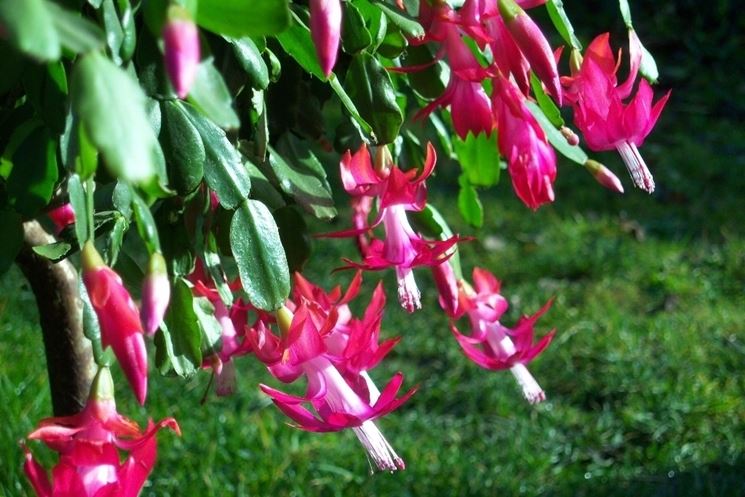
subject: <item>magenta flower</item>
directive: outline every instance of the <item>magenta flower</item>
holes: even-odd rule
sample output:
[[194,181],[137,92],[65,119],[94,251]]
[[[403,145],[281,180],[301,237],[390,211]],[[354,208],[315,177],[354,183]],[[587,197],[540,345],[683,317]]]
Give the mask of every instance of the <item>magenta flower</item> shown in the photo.
[[553,183],[556,177],[556,157],[553,149],[548,143],[546,135],[524,102],[525,98],[513,83],[501,76],[494,78],[494,109],[498,119],[498,141],[501,154],[507,159],[514,192],[527,206],[535,210],[543,204],[554,201]]
[[170,300],[170,286],[165,258],[158,252],[152,254],[149,260],[147,273],[143,281],[142,298],[142,304],[140,312],[141,319],[144,329],[145,335],[152,336],[159,327],[162,322]]
[[185,98],[188,94],[196,77],[200,58],[200,45],[198,29],[184,8],[173,6],[168,9],[168,18],[164,27],[162,35],[164,44],[164,53],[166,70],[179,98]]
[[[297,423],[295,427],[314,432],[328,432],[351,428],[379,469],[389,470],[404,469],[404,463],[385,438],[373,421],[399,407],[414,393],[414,388],[397,399],[403,379],[402,373],[396,374],[379,394],[376,388],[369,388],[366,381],[360,377],[349,379],[333,364],[332,357],[327,354],[324,338],[334,326],[333,318],[337,313],[329,313],[332,318],[319,329],[306,306],[300,302],[294,315],[285,307],[278,311],[278,324],[282,333],[281,337],[276,336],[262,323],[248,332],[256,355],[264,362],[275,377],[284,382],[291,382],[303,375],[307,380],[307,390],[304,396],[290,395],[265,385],[260,385],[263,392],[270,396],[280,410]],[[312,411],[302,405],[310,404]]]
[[573,104],[575,122],[583,134],[588,145],[593,150],[618,150],[636,186],[650,193],[654,191],[654,180],[638,149],[652,129],[669,97],[669,92],[652,105],[653,92],[648,82],[642,78],[635,96],[627,103],[622,102],[631,94],[641,61],[641,47],[634,31],[629,31],[629,38],[631,59],[629,76],[624,83],[618,84],[616,73],[619,65],[609,45],[609,33],[602,34],[595,38],[587,49],[578,72],[563,81],[566,86],[566,98]]
[[[100,369],[94,381],[90,397],[82,413],[66,417],[48,418],[40,422],[39,427],[27,437],[32,440],[41,440],[49,447],[59,453],[59,459],[52,472],[51,482],[46,471],[34,458],[30,450],[26,448],[24,470],[38,497],[137,497],[154,465],[157,451],[155,435],[162,427],[168,427],[180,436],[179,426],[173,418],[168,418],[155,425],[150,421],[147,431],[143,433],[136,423],[117,413],[113,393],[113,386],[108,368]],[[123,463],[120,458],[120,449],[130,452]]]
[[147,374],[148,370],[147,355],[139,312],[129,293],[123,285],[121,278],[103,262],[92,242],[87,241],[81,252],[81,257],[83,272],[83,280],[92,305],[97,315],[101,331],[101,340],[103,347],[111,347],[140,404],[144,405],[147,393]]
[[311,34],[322,70],[327,78],[333,70],[336,60],[341,36],[342,14],[341,4],[340,0],[310,0],[310,28]]
[[[537,343],[533,344],[534,324],[548,309],[553,301],[548,302],[533,316],[521,318],[513,330],[504,326],[499,321],[509,304],[500,293],[500,283],[490,272],[476,267],[473,272],[474,289],[464,281],[461,282],[460,308],[455,316],[451,316],[451,329],[465,355],[475,363],[486,369],[495,370],[509,369],[522,389],[524,397],[532,404],[545,400],[545,393],[525,366],[543,351],[550,343],[554,335],[554,330],[548,333]],[[456,319],[465,314],[470,321],[471,329],[470,335],[461,334],[455,323]]]
[[459,238],[453,237],[444,241],[425,240],[415,233],[408,220],[406,211],[418,211],[424,208],[426,201],[426,187],[424,182],[434,169],[436,158],[434,148],[428,143],[425,163],[420,174],[414,169],[404,172],[391,163],[385,148],[379,151],[378,162],[382,163],[376,169],[373,165],[367,148],[364,144],[353,156],[348,150],[343,156],[340,164],[342,181],[345,189],[351,196],[378,196],[378,215],[372,225],[364,228],[339,232],[328,235],[336,237],[353,236],[365,232],[382,223],[386,234],[385,240],[372,239],[361,263],[346,260],[349,266],[367,270],[379,270],[394,267],[397,273],[399,302],[407,311],[412,312],[420,307],[420,293],[413,275],[413,267],[438,264],[446,258]]
[[68,226],[75,223],[75,213],[70,203],[68,202],[52,209],[47,212],[47,214],[55,227],[55,235],[58,235]]

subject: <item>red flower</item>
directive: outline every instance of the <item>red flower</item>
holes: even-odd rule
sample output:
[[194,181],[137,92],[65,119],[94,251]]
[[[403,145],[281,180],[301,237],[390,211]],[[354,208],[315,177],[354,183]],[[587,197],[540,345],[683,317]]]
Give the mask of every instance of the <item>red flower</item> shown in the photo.
[[[155,425],[150,422],[146,431],[142,432],[137,424],[117,413],[113,393],[113,386],[108,368],[100,368],[93,385],[90,399],[81,413],[69,417],[48,418],[40,422],[39,427],[27,437],[33,440],[40,440],[59,453],[59,461],[53,469],[51,483],[45,469],[37,462],[27,447],[24,470],[38,497],[137,497],[155,462],[156,456],[156,442],[155,435],[160,428],[167,427],[180,435],[179,426],[173,418],[168,418]],[[120,462],[120,449],[131,452],[124,462]]]

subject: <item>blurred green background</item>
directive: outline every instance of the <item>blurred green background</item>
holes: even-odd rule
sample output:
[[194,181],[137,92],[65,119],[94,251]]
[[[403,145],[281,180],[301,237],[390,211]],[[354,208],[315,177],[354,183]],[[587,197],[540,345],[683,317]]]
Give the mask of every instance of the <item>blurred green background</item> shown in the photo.
[[[503,322],[510,324],[554,295],[557,301],[538,327],[540,333],[557,328],[557,339],[530,368],[549,396],[547,402],[533,408],[523,400],[510,374],[483,371],[462,356],[437,305],[429,274],[417,272],[426,310],[411,316],[390,304],[384,324],[384,335],[405,338],[373,376],[381,384],[395,371],[404,370],[407,385],[419,384],[420,390],[405,406],[378,423],[407,464],[406,472],[372,475],[363,450],[352,433],[313,435],[289,428],[284,417],[257,391],[257,382],[272,382],[265,370],[249,356],[239,362],[239,392],[233,397],[200,403],[209,379],[205,374],[185,383],[153,375],[147,411],[136,406],[117,369],[120,410],[140,422],[174,415],[180,421],[184,437],[161,433],[159,461],[143,496],[496,495],[740,496],[745,494],[745,190],[745,18],[737,0],[672,1],[631,1],[637,33],[656,58],[662,74],[657,92],[674,89],[668,107],[642,150],[659,187],[652,197],[633,189],[616,154],[598,156],[622,178],[628,192],[621,197],[601,189],[583,169],[562,163],[557,182],[557,202],[534,213],[524,208],[512,193],[506,176],[496,189],[484,193],[485,225],[463,249],[464,266],[482,265],[499,275],[511,307]],[[31,496],[21,471],[22,453],[16,444],[51,408],[34,300],[19,272],[13,271],[0,281],[0,495]],[[616,2],[563,2],[584,42],[612,26],[616,47],[626,41]],[[353,247],[319,240],[308,276],[326,285],[346,282],[351,274],[327,272]],[[462,232],[469,233],[452,206],[457,186],[431,191],[431,199]],[[365,282],[370,289],[378,275],[368,275]],[[346,218],[332,228],[347,226]]]

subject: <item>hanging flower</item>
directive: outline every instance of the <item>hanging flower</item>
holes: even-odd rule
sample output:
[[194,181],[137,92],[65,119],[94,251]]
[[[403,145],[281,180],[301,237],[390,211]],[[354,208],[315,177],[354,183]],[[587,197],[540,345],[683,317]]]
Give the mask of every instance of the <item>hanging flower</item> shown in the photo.
[[642,48],[633,30],[629,32],[630,56],[630,69],[628,77],[622,84],[618,83],[616,73],[620,62],[615,59],[609,43],[609,33],[602,34],[595,38],[587,49],[578,71],[572,77],[562,78],[566,88],[566,97],[573,105],[575,123],[583,134],[589,148],[598,151],[616,149],[620,154],[636,186],[651,194],[655,189],[654,179],[638,149],[653,128],[670,95],[669,91],[652,106],[653,92],[645,78],[640,80],[636,94],[627,104],[622,102],[631,95],[641,62]]
[[[49,447],[59,453],[59,460],[53,469],[51,481],[46,471],[34,458],[30,450],[26,447],[24,470],[38,497],[137,497],[153,467],[156,459],[156,444],[155,433],[165,426],[180,435],[179,426],[173,418],[168,418],[156,424],[150,422],[146,431],[142,432],[137,424],[118,413],[113,396],[113,385],[108,368],[104,367],[99,370],[93,384],[90,397],[83,411],[73,416],[50,418],[41,421],[38,428],[29,435],[29,440],[41,440]],[[130,452],[123,463],[120,458],[120,450]]]

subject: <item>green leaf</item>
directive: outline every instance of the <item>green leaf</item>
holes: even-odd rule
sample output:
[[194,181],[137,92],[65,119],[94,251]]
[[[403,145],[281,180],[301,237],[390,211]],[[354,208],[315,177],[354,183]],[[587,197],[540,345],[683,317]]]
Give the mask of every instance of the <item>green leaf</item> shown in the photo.
[[483,207],[475,189],[470,183],[468,179],[465,175],[461,175],[459,179],[459,185],[460,187],[457,200],[459,210],[465,221],[472,226],[479,229],[483,224]]
[[241,282],[252,304],[260,309],[269,310],[278,309],[289,295],[290,287],[290,277],[287,260],[282,245],[277,226],[270,212],[261,202],[254,200],[246,200],[236,211],[231,222],[230,235],[231,248],[238,267]]
[[379,144],[392,143],[397,137],[403,121],[403,116],[396,99],[396,93],[388,73],[382,65],[372,56],[366,53],[360,53],[354,57],[345,77],[345,86],[348,94],[365,120],[370,124]]
[[543,113],[539,106],[529,100],[526,104],[546,134],[549,142],[559,152],[567,158],[580,165],[584,165],[589,158],[584,150],[580,147],[576,145],[569,145],[566,139],[561,133],[549,120]]
[[337,216],[330,187],[327,181],[325,170],[310,149],[308,143],[296,137],[290,133],[286,133],[278,140],[277,147],[279,153],[270,147],[270,160],[271,171],[275,176],[279,187],[309,213],[320,219],[329,219]]
[[657,83],[659,76],[659,71],[656,63],[654,58],[644,45],[641,45],[642,51],[642,58],[639,70],[643,77],[651,83]]
[[222,326],[215,316],[215,309],[210,300],[205,297],[195,297],[193,301],[193,307],[202,335],[202,350],[208,353],[215,350],[214,349],[222,337]]
[[213,65],[211,58],[200,63],[194,83],[189,93],[188,100],[206,116],[223,129],[234,129],[240,127],[240,121],[232,106],[232,97],[220,73]]
[[255,165],[248,160],[245,164],[248,170],[252,185],[252,198],[259,200],[273,210],[286,206],[286,204],[281,194],[270,182],[266,175]]
[[93,355],[95,362],[99,365],[104,365],[108,364],[110,355],[104,352],[101,341],[101,333],[98,318],[93,308],[86,288],[81,277],[78,283],[79,293],[83,306],[82,318],[84,335],[91,341]]
[[227,38],[233,47],[233,51],[241,66],[248,75],[250,79],[252,87],[261,90],[267,89],[269,82],[269,71],[267,66],[261,55],[261,52],[252,39],[247,37],[237,39],[233,38]]
[[31,249],[39,255],[55,262],[59,262],[66,257],[72,247],[69,243],[61,241],[43,245],[35,246]]
[[154,132],[150,125],[145,107],[145,97],[141,89],[125,72],[99,53],[93,52],[82,57],[76,64],[72,74],[71,91],[72,106],[92,143],[102,154],[109,169],[113,176],[133,182],[146,182],[156,175],[158,168],[158,155],[162,154]]
[[73,53],[83,53],[102,48],[105,43],[105,36],[102,30],[95,24],[87,19],[83,18],[79,13],[66,10],[55,3],[51,1],[47,1],[46,6],[52,16],[52,20],[62,46]]
[[582,45],[576,36],[572,25],[564,9],[562,0],[549,0],[545,3],[552,22],[566,43],[576,50],[582,50]]
[[344,10],[342,34],[342,47],[344,51],[350,54],[355,54],[369,47],[372,43],[372,38],[370,33],[365,26],[365,20],[357,7],[351,2],[344,2]]
[[9,210],[0,210],[0,228],[3,234],[3,240],[0,244],[0,275],[4,274],[14,262],[17,255],[20,251],[23,244],[23,232],[21,216],[17,213]]
[[43,0],[3,0],[0,4],[0,25],[3,29],[5,37],[21,51],[39,60],[58,60],[61,55],[60,39],[54,24],[53,14],[49,11],[47,2]]
[[357,124],[361,128],[363,132],[368,134],[372,132],[372,127],[361,115],[356,106],[342,86],[338,78],[335,75],[329,80],[329,84],[335,92],[344,106]]
[[132,191],[132,205],[135,219],[138,231],[149,253],[161,252],[159,237],[156,224],[148,205],[136,192]]
[[544,114],[553,125],[557,128],[561,128],[565,124],[559,109],[554,102],[545,92],[541,82],[532,70],[530,73],[530,79],[531,87],[534,93],[537,102]]
[[117,215],[115,218],[114,224],[106,239],[107,242],[106,247],[106,254],[111,266],[116,264],[124,240],[124,236],[128,229],[130,224],[127,218],[121,215]]
[[41,65],[29,65],[23,76],[23,85],[26,90],[28,100],[50,129],[56,134],[60,134],[64,131],[68,105],[67,97],[68,89],[64,65],[60,61]]
[[371,35],[372,41],[370,52],[376,51],[382,42],[387,32],[388,18],[379,6],[375,5],[367,0],[358,0],[355,4],[364,18],[367,28]]
[[191,358],[181,349],[181,345],[176,343],[177,342],[171,334],[167,324],[162,322],[154,338],[154,342],[156,347],[155,361],[155,365],[160,374],[164,375],[168,374],[171,370],[177,375],[184,378],[192,377],[196,372],[199,367],[193,363]]
[[82,247],[88,239],[89,230],[88,223],[88,215],[86,205],[86,195],[79,175],[75,174],[69,177],[67,186],[70,203],[75,213],[75,231],[79,246]]
[[185,195],[194,191],[203,179],[206,154],[205,147],[200,134],[192,123],[183,106],[175,101],[169,100],[161,103],[162,107],[162,126],[160,136],[160,140],[168,169],[168,176],[171,186],[181,195]]
[[630,6],[629,5],[628,0],[619,0],[619,6],[621,14],[625,24],[628,29],[633,29]]
[[378,48],[378,53],[388,58],[393,59],[400,56],[405,51],[408,46],[408,39],[398,30],[394,29],[387,32],[385,37]]
[[112,55],[112,58],[117,65],[122,64],[122,59],[119,54],[121,49],[124,38],[124,32],[115,6],[113,0],[103,0],[102,7],[102,14],[106,36],[106,41]]
[[289,28],[278,34],[276,37],[284,51],[289,55],[306,71],[323,81],[327,79],[320,66],[311,37],[309,28],[293,13],[292,22]]
[[206,29],[222,35],[234,37],[277,34],[287,28],[290,22],[290,13],[288,0],[199,0],[196,18],[197,24]]
[[224,131],[187,104],[178,103],[185,111],[189,119],[202,138],[205,150],[204,176],[208,186],[216,192],[221,205],[228,209],[233,209],[249,196],[251,186],[250,179],[246,167],[242,164],[240,155],[227,138]]
[[173,285],[170,303],[164,320],[170,336],[170,344],[166,343],[166,356],[170,360],[175,372],[180,375],[190,374],[189,364],[195,367],[201,366],[202,359],[201,344],[201,332],[197,315],[194,309],[194,298],[191,285],[184,278],[178,278]]
[[184,216],[181,215],[182,211],[175,209],[170,209],[165,206],[162,206],[156,213],[156,218],[158,225],[158,229],[161,239],[161,247],[165,258],[169,267],[169,273],[175,278],[188,275],[192,270],[194,266],[193,243],[190,235],[194,233],[187,230]]
[[56,150],[56,141],[50,135],[45,127],[38,127],[25,138],[12,155],[13,168],[8,178],[7,187],[8,200],[23,217],[34,217],[40,209],[47,205],[52,195],[58,176],[58,170]]
[[465,141],[455,137],[453,142],[454,150],[465,176],[463,176],[470,185],[486,187],[498,184],[500,173],[499,152],[496,140],[496,132],[489,135],[482,133],[475,135],[469,133]]
[[386,15],[393,25],[397,26],[408,38],[422,38],[425,34],[424,28],[415,20],[409,17],[409,16],[394,9],[379,0],[373,2],[374,4],[380,8]]

